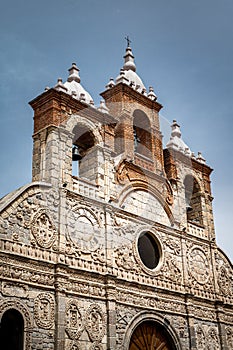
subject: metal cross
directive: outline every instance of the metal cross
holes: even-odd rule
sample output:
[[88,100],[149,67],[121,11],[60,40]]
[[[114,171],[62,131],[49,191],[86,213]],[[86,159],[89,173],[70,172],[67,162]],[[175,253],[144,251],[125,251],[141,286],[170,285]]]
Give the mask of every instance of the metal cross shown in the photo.
[[125,38],[127,42],[127,47],[130,47],[131,39],[130,41],[129,36],[125,37]]

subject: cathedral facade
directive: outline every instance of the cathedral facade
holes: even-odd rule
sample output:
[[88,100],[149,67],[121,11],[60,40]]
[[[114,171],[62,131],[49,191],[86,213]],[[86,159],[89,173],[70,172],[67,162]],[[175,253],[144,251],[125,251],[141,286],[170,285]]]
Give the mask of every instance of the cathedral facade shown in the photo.
[[66,83],[59,79],[54,88],[48,88],[30,103],[34,113],[33,156],[32,182],[0,199],[0,343],[3,350],[223,350],[233,350],[233,332],[232,263],[216,244],[213,217],[210,175],[212,171],[201,154],[195,156],[183,141],[178,123],[173,120],[170,140],[163,149],[159,113],[162,107],[152,87],[147,90],[137,72],[132,51],[128,44],[124,58],[124,64],[118,77],[107,84],[99,107],[95,106],[91,96],[82,86],[77,66],[73,63]]

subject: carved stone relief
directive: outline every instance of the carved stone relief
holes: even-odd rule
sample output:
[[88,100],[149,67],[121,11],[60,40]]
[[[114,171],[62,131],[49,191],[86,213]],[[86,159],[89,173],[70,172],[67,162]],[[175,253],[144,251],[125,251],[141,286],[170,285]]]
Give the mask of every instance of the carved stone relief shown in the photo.
[[43,248],[50,248],[53,244],[55,240],[57,235],[55,226],[47,213],[45,209],[40,209],[34,216],[31,223],[31,231],[38,245],[42,247]]
[[220,350],[219,339],[217,332],[214,328],[210,328],[208,331],[208,350]]
[[191,278],[192,282],[197,283],[201,285],[206,285],[210,277],[210,266],[208,257],[206,252],[202,249],[197,246],[193,246],[188,252],[187,259],[188,257],[188,269],[189,275]]
[[170,280],[177,283],[181,283],[182,281],[182,271],[181,264],[175,256],[166,252],[165,255],[164,262],[163,266],[161,270],[161,278],[166,280]]
[[232,291],[232,283],[229,275],[227,269],[223,266],[222,265],[219,269],[218,278],[218,283],[220,290],[221,291],[223,295],[227,296],[231,295]]
[[226,338],[227,344],[229,348],[229,349],[233,349],[233,331],[230,327],[226,327],[226,331],[225,329],[226,334]]
[[78,341],[69,341],[68,344],[68,350],[81,350],[81,347]]
[[66,311],[66,332],[68,335],[70,339],[75,340],[79,339],[79,338],[82,333],[84,329],[82,318],[77,300],[69,300],[67,304]]
[[206,350],[206,337],[204,332],[202,328],[199,326],[198,328],[197,326],[196,332],[197,344],[197,348],[200,350]]
[[55,316],[55,305],[53,297],[49,294],[45,293],[41,293],[36,297],[34,305],[34,311],[35,319],[37,326],[46,329],[50,329],[54,326]]
[[106,316],[103,312],[101,308],[98,304],[92,304],[87,311],[86,314],[85,324],[85,328],[92,342],[97,342],[97,343],[101,341],[105,333],[106,325]]
[[132,245],[128,246],[123,246],[116,250],[115,251],[115,261],[118,267],[128,270],[133,271],[137,269],[138,271],[138,266],[136,266],[136,261],[135,261],[133,252]]
[[0,234],[2,233],[7,235],[15,241],[19,241],[28,244],[30,243],[29,236],[29,231],[31,222],[31,218],[38,209],[39,208],[44,208],[49,206],[54,212],[52,216],[56,217],[57,207],[59,203],[59,192],[49,188],[41,186],[42,187],[32,187],[27,190],[24,195],[15,200],[13,204],[7,210],[2,212],[0,218]]
[[12,278],[21,282],[23,281],[28,283],[36,283],[41,285],[54,286],[54,276],[51,272],[49,268],[43,268],[41,265],[38,269],[38,265],[34,265],[29,263],[20,263],[18,260],[17,262],[13,259],[5,258],[0,256],[0,276],[8,278]]
[[78,257],[91,258],[99,261],[100,262],[104,262],[105,253],[104,248],[104,237],[103,232],[102,217],[101,212],[96,211],[96,212],[88,207],[82,206],[72,206],[72,202],[69,201],[67,213],[67,232],[66,255]]
[[14,282],[2,282],[2,285],[1,290],[3,295],[6,296],[13,296],[21,298],[27,298],[28,296],[28,286],[20,283]]
[[90,347],[89,349],[92,350],[103,350],[103,348],[101,344],[97,343],[93,343]]
[[219,287],[219,291],[223,296],[227,297],[231,297],[233,293],[233,279],[232,270],[225,258],[220,253],[216,252],[215,255],[217,274],[217,282]]
[[209,326],[206,324],[196,325],[196,331],[197,349],[200,350],[220,350],[220,346],[218,333],[216,328]]

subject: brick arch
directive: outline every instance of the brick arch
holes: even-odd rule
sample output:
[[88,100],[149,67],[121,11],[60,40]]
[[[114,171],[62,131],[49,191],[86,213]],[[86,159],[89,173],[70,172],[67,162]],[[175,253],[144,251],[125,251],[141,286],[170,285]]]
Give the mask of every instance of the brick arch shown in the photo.
[[168,344],[171,346],[167,349],[176,350],[182,350],[180,342],[178,336],[167,318],[155,312],[142,311],[135,316],[128,325],[128,326],[125,333],[123,343],[124,345],[123,350],[128,350],[130,349],[130,345],[131,339],[138,327],[142,326],[147,323],[151,322],[153,324],[158,326],[158,329],[162,330],[162,331],[164,335],[168,340]]
[[171,224],[172,225],[173,225],[175,220],[171,210],[169,206],[159,191],[153,186],[147,182],[138,180],[133,180],[128,184],[124,187],[119,195],[118,200],[119,206],[122,206],[127,197],[133,192],[139,190],[146,192],[150,194],[155,198],[156,198],[163,208],[166,213]]
[[190,176],[191,177],[198,183],[200,190],[203,193],[205,193],[204,187],[202,183],[198,177],[196,175],[189,171],[187,171],[183,174],[182,179],[180,179],[183,184],[184,182],[186,177]]
[[31,350],[31,334],[33,326],[33,323],[31,314],[27,307],[21,302],[17,300],[11,300],[6,300],[0,304],[0,323],[1,321],[4,313],[9,310],[12,309],[16,310],[22,315],[24,322],[24,349],[27,350]]
[[102,146],[103,146],[103,140],[101,135],[96,124],[86,118],[76,114],[73,114],[63,125],[65,126],[66,130],[72,133],[75,127],[79,124],[84,127],[91,131],[95,139],[96,143]]

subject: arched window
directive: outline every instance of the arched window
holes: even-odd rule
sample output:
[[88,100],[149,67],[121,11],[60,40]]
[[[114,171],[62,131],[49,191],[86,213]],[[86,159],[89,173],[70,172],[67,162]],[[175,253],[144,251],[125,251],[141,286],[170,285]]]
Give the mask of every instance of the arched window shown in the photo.
[[143,111],[139,110],[135,110],[133,114],[133,122],[134,144],[134,151],[149,158],[151,158],[152,154],[152,142],[151,127],[150,122],[147,116]]
[[[93,133],[85,126],[77,124],[73,130],[74,138],[73,137],[72,156],[72,175],[75,176],[84,177],[91,180],[91,163],[90,159],[93,158],[93,164],[95,155],[91,155],[91,150],[95,144],[95,139]],[[88,162],[89,159],[89,164]]]
[[154,321],[148,321],[143,322],[137,326],[132,335],[130,341],[129,350],[149,350],[153,349],[170,350],[177,350],[171,337],[163,326]]
[[12,309],[6,310],[2,317],[0,327],[0,340],[1,348],[5,350],[23,350],[24,348],[24,320],[21,314],[18,310]]
[[193,176],[189,175],[188,174],[185,178],[184,182],[185,190],[185,195],[186,207],[187,219],[189,222],[196,223],[202,225],[203,225],[203,217],[201,199],[201,192],[200,187],[197,181]]

